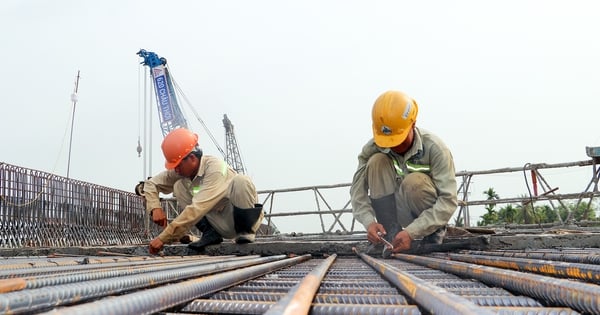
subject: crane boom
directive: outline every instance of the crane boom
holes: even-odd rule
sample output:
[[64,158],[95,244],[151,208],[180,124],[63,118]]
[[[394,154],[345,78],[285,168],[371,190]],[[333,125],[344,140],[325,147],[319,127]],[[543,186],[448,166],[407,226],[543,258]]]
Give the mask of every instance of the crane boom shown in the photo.
[[157,54],[141,49],[137,54],[144,59],[143,64],[149,67],[153,80],[155,89],[155,93],[163,137],[171,131],[179,127],[188,128],[187,122],[179,106],[168,68],[166,66],[167,62],[165,58],[160,58]]

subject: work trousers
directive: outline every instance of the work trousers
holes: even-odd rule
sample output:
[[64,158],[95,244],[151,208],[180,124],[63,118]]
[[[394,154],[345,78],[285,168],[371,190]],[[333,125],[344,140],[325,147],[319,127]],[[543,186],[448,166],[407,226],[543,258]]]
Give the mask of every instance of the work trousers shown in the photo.
[[437,191],[431,179],[427,174],[416,172],[407,174],[403,176],[398,175],[391,159],[388,155],[381,153],[377,153],[370,157],[366,165],[366,171],[369,190],[370,198],[377,199],[394,193],[396,204],[396,216],[399,224],[403,227],[407,226],[425,210],[431,208],[437,200]]
[[[237,234],[234,227],[234,215],[233,217],[234,206],[241,209],[246,209],[255,208],[258,199],[255,186],[248,176],[241,174],[236,174],[228,186],[226,196],[217,203],[206,215],[207,219],[213,228],[224,238],[235,238]],[[175,197],[180,207],[184,207],[191,204],[193,199],[192,190],[192,182],[188,179],[183,179],[176,182],[173,187]],[[261,217],[255,224],[254,232],[259,228],[262,221],[262,210]]]

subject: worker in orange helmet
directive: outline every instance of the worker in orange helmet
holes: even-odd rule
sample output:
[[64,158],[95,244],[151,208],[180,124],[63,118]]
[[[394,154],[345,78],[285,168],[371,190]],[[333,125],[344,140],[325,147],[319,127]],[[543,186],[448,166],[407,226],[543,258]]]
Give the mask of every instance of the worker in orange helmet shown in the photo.
[[[143,186],[143,192],[146,202],[146,209],[155,223],[165,227],[161,234],[149,243],[150,254],[156,254],[167,244],[177,241],[195,225],[202,233],[201,240],[190,243],[188,247],[201,252],[206,246],[221,243],[224,238],[234,239],[236,243],[241,244],[254,242],[256,233],[261,224],[263,217],[262,205],[257,203],[258,198],[254,184],[248,176],[236,173],[224,160],[216,157],[204,155],[198,144],[198,135],[185,128],[178,128],[166,135],[161,145],[166,161],[166,170],[146,180]],[[167,224],[167,219],[159,198],[159,193],[167,194],[172,193],[181,207],[185,207],[173,221]]]
[[451,152],[441,139],[429,131],[415,126],[418,110],[418,104],[403,92],[395,91],[386,91],[377,98],[372,109],[372,121],[373,137],[363,148],[358,157],[358,167],[354,175],[350,192],[354,218],[367,228],[367,239],[373,244],[383,243],[380,236],[393,245],[392,253],[410,249],[412,240],[423,238],[423,242],[442,244],[447,228],[447,224],[457,208],[457,188],[453,158]]

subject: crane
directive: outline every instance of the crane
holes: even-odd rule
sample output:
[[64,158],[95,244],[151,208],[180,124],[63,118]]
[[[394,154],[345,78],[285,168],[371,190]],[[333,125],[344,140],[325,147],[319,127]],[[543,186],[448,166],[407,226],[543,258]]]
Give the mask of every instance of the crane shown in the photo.
[[[163,137],[176,128],[185,128],[189,129],[187,121],[181,110],[176,93],[177,91],[187,102],[187,99],[181,90],[172,78],[168,68],[166,58],[160,57],[155,53],[140,49],[136,54],[144,59],[141,64],[149,67],[153,81],[161,129]],[[225,113],[223,123],[225,128],[226,150],[223,150],[194,108],[190,104],[190,108],[207,133],[216,147],[230,166],[239,173],[246,173],[237,143],[233,129],[233,125]],[[138,144],[138,155],[141,151],[141,145]]]

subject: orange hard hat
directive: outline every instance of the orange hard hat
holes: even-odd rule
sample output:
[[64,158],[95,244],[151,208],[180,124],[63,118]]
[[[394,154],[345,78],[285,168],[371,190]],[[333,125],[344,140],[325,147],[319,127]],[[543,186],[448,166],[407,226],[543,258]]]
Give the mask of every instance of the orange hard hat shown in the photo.
[[418,105],[413,99],[402,92],[396,91],[387,91],[380,95],[375,102],[372,109],[372,125],[374,140],[377,145],[384,148],[390,148],[400,145],[407,137],[416,119],[418,111]]
[[161,147],[166,160],[165,165],[166,169],[173,169],[191,152],[192,152],[198,143],[198,135],[187,129],[183,128],[177,128],[168,133],[163,140]]

